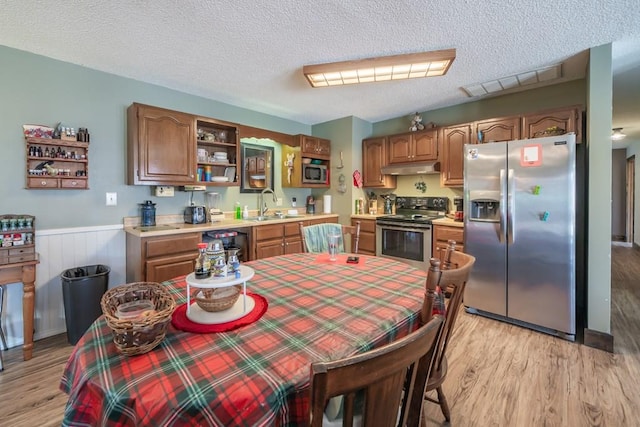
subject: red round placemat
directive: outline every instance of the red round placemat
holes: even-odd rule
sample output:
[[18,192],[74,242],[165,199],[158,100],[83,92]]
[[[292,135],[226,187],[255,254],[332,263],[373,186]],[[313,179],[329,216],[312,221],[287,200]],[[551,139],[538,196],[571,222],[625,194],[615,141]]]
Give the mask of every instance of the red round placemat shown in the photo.
[[198,333],[210,333],[230,331],[253,323],[261,318],[263,314],[267,311],[268,305],[266,298],[254,293],[247,292],[247,294],[253,297],[255,305],[251,312],[240,318],[229,322],[214,324],[202,324],[191,321],[186,315],[187,304],[185,303],[177,307],[172,315],[172,325],[176,328],[187,332]]

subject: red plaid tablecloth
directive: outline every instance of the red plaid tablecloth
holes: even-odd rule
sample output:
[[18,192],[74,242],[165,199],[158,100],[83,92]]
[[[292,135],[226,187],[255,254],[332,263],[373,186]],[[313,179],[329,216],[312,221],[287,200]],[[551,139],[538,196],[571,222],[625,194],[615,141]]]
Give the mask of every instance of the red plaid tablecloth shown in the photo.
[[[269,305],[267,312],[255,323],[230,332],[207,334],[193,334],[177,330],[170,326],[165,340],[150,353],[129,357],[120,355],[112,342],[112,335],[103,317],[99,318],[78,342],[67,363],[59,387],[69,395],[62,425],[143,425],[154,426],[173,425],[216,426],[307,425],[309,366],[312,361],[338,359],[380,346],[406,335],[417,327],[424,291],[426,273],[405,264],[382,258],[360,255],[360,265],[346,264],[346,255],[340,255],[337,262],[329,262],[316,254],[293,254],[245,263],[255,269],[255,276],[247,284],[248,289],[265,297]],[[179,304],[186,301],[186,285],[183,276],[164,283],[170,290]]]

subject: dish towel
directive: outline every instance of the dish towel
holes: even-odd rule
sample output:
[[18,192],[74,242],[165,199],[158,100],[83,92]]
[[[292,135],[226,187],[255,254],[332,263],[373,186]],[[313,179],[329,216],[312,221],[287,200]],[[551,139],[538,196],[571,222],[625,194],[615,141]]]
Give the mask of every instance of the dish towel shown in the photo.
[[326,223],[322,224],[318,224],[304,227],[304,237],[307,251],[313,253],[321,253],[328,252],[328,242],[327,235],[332,234],[340,236],[338,246],[338,252],[344,252],[344,245],[342,233],[342,227],[340,224],[330,223]]

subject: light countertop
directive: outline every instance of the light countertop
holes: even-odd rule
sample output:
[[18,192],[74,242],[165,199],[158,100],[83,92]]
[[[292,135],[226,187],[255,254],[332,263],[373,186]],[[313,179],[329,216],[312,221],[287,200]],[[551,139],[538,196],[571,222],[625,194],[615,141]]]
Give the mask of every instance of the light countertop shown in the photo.
[[224,213],[224,218],[214,222],[210,222],[202,224],[191,224],[183,223],[183,215],[166,215],[156,217],[156,225],[152,227],[140,227],[140,217],[128,217],[124,218],[124,231],[129,234],[139,237],[148,237],[180,234],[194,232],[203,232],[215,230],[246,228],[265,225],[302,221],[314,219],[335,218],[339,214],[303,214],[293,217],[287,217],[279,219],[271,219],[260,221],[243,219],[239,220],[233,219],[230,214]]
[[460,221],[455,221],[454,219],[445,217],[444,218],[440,218],[438,219],[432,220],[432,224],[435,225],[451,226],[452,227],[464,228],[464,222]]

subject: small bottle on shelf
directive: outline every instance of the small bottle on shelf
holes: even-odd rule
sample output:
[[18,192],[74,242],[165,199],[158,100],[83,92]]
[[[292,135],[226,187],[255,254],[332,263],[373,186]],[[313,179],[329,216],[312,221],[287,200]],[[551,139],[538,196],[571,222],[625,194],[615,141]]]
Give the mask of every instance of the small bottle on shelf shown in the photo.
[[211,271],[209,258],[208,258],[206,253],[207,245],[206,243],[199,243],[198,246],[199,254],[197,260],[196,258],[195,275],[196,279],[205,279],[211,276]]

